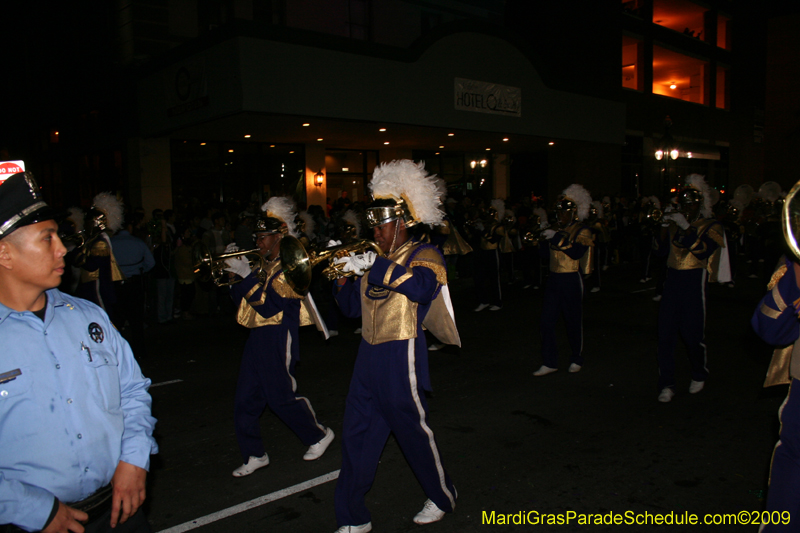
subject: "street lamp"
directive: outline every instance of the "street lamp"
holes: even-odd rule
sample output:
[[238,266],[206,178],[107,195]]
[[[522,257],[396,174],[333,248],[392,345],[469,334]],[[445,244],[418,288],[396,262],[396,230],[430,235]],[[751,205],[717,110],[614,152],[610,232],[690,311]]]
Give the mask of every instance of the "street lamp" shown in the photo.
[[665,180],[669,180],[669,161],[678,159],[679,153],[677,144],[672,137],[669,131],[673,123],[668,115],[665,119],[664,123],[665,133],[659,145],[656,149],[654,154],[657,161],[663,161],[663,167],[659,181],[659,192],[662,193],[665,191]]

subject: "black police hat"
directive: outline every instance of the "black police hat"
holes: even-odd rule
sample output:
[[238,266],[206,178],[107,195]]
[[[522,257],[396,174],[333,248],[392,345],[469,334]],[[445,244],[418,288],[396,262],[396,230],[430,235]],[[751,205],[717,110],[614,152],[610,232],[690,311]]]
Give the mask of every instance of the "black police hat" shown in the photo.
[[49,206],[43,201],[38,186],[31,173],[26,172],[12,175],[0,185],[0,239],[21,227],[56,218],[56,211]]

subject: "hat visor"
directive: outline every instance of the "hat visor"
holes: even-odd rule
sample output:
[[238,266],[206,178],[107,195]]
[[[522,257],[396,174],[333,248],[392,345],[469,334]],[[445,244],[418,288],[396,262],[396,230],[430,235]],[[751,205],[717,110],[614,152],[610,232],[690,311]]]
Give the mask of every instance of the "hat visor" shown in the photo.
[[66,214],[66,212],[61,212],[54,209],[48,205],[45,205],[40,208],[18,219],[0,235],[1,238],[6,236],[18,229],[25,226],[30,225],[49,220],[55,220],[62,214]]

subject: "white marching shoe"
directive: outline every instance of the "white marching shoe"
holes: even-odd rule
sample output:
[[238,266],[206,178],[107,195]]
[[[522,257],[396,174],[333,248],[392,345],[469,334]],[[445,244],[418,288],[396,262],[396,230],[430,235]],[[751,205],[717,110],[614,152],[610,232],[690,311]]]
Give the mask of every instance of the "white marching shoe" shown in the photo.
[[671,401],[675,394],[672,388],[667,387],[668,388],[663,388],[658,397],[658,401],[663,403],[667,403]]
[[413,517],[413,522],[419,525],[423,525],[439,521],[444,517],[446,511],[442,511],[432,500],[428,499],[425,503],[423,509]]
[[233,471],[232,474],[235,477],[243,477],[251,474],[260,468],[265,467],[269,465],[269,459],[266,453],[261,457],[250,456],[247,462]]
[[572,373],[576,373],[580,371],[582,367],[582,366],[575,363],[571,363],[569,367],[568,372]]
[[337,529],[335,533],[369,533],[372,529],[371,521],[368,523],[356,526],[343,526]]
[[694,394],[698,393],[703,390],[705,381],[696,381],[692,380],[690,383],[689,389],[689,393]]
[[533,373],[534,376],[542,376],[550,374],[555,372],[559,369],[555,368],[549,367],[545,365],[542,365],[538,370]]
[[318,459],[324,454],[328,447],[335,437],[334,433],[330,428],[326,428],[326,434],[320,441],[315,444],[311,445],[303,457],[304,460],[311,461]]

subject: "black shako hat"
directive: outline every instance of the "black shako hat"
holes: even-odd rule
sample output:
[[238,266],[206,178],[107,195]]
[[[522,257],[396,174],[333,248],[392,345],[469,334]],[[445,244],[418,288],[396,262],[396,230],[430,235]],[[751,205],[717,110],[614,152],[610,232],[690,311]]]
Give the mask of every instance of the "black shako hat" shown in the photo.
[[42,199],[39,188],[31,173],[27,172],[12,175],[0,185],[0,239],[6,236],[21,227],[52,219],[56,217],[56,211],[46,204]]

